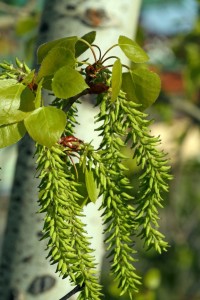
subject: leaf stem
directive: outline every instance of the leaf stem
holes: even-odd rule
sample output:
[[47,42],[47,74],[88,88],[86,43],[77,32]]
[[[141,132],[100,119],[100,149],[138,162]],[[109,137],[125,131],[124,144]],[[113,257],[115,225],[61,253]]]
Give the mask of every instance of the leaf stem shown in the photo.
[[81,38],[78,40],[86,44],[90,49],[93,55],[95,62],[97,62],[97,58],[94,49],[93,51],[93,47],[85,40]]
[[106,58],[102,61],[101,62],[102,64],[109,59],[114,58],[118,59],[118,57],[116,56],[110,56]]
[[80,97],[85,95],[88,94],[88,89],[83,90],[81,93],[80,93],[70,98],[65,101],[66,103],[65,105],[64,103],[62,110],[65,112],[69,111],[69,110],[71,107]]
[[130,67],[124,64],[121,65],[130,71],[131,70]]
[[99,52],[99,60],[101,60],[101,55],[102,55],[100,47],[94,44],[92,44],[92,46],[97,48]]
[[107,49],[103,56],[102,56],[101,60],[103,60],[103,59],[107,53],[115,47],[119,45],[118,44],[114,44],[114,45]]

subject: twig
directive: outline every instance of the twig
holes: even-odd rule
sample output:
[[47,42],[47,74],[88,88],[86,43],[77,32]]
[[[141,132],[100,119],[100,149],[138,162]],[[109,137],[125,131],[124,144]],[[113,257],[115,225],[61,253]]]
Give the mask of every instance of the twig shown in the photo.
[[74,96],[70,98],[63,102],[67,104],[64,104],[62,110],[66,112],[69,111],[69,110],[71,107],[76,101],[77,100],[82,96],[87,95],[88,93],[88,89],[83,90],[81,93],[80,93],[75,96]]
[[76,287],[64,296],[58,300],[67,300],[68,299],[75,294],[80,291],[84,288],[84,285],[81,286],[77,285]]

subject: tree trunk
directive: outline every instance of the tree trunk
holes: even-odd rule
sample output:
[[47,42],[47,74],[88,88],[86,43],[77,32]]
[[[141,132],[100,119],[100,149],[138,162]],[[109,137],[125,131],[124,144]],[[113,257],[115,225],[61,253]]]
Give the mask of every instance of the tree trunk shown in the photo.
[[[55,266],[51,266],[45,258],[48,252],[44,251],[46,245],[46,241],[40,241],[43,219],[42,215],[38,214],[37,191],[38,182],[35,176],[34,144],[27,135],[19,142],[18,149],[18,156],[11,197],[6,230],[4,239],[0,269],[0,299],[5,300],[57,300],[72,289],[66,281],[59,278],[55,272]],[[38,39],[38,45],[47,41],[57,39],[64,36],[76,35],[80,36],[92,30],[97,30],[97,36],[95,43],[100,46],[103,52],[118,41],[118,35],[125,35],[132,38],[135,34],[140,4],[140,0],[112,0],[87,1],[75,0],[71,1],[63,0],[47,0],[44,9],[42,17]],[[85,209],[87,228],[89,235],[93,237],[92,244],[92,248],[96,249],[96,260],[99,265],[99,271],[104,250],[103,246],[102,227],[97,204],[89,204]],[[85,101],[81,106],[79,118],[80,126],[77,127],[77,137],[88,142],[94,139],[97,144],[98,140],[94,132],[93,117],[96,112],[89,102]],[[121,56],[119,49],[114,48],[111,54]],[[87,57],[91,57],[88,52]],[[126,58],[123,62],[127,63]],[[47,97],[48,102],[51,100]]]

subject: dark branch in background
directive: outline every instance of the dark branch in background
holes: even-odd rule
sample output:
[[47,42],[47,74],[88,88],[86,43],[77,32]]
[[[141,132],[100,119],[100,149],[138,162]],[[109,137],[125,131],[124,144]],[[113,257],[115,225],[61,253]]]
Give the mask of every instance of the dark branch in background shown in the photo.
[[84,288],[84,285],[82,286],[77,285],[76,287],[67,294],[58,300],[66,300],[73,296],[75,294],[80,291]]
[[171,100],[169,99],[171,105],[176,109],[182,112],[191,118],[198,123],[200,123],[200,109],[195,105],[190,102],[186,101],[185,101],[182,99],[175,99]]

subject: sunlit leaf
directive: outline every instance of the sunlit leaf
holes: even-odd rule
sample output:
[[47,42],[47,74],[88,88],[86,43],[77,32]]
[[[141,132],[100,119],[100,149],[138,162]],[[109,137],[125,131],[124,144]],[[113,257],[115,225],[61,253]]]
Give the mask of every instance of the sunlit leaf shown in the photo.
[[42,78],[43,82],[42,83],[42,87],[47,90],[52,91],[52,81],[53,75],[49,75],[51,76],[44,76],[46,77]]
[[0,126],[0,148],[3,148],[13,144],[17,142],[25,135],[26,129],[23,123],[24,122],[20,122],[16,123],[5,125]]
[[56,143],[64,130],[66,123],[66,117],[65,113],[61,110],[54,107],[42,107],[37,109],[33,112],[24,120],[25,124],[25,126],[30,136],[37,142],[50,148],[52,145]]
[[122,67],[120,59],[117,59],[113,65],[112,72],[112,90],[111,101],[115,101],[117,98],[119,94],[121,88],[122,80]]
[[41,105],[42,96],[42,92],[43,78],[38,84],[35,98],[34,103],[35,101],[35,108],[39,108]]
[[22,83],[24,83],[26,85],[30,84],[33,80],[35,76],[35,70],[33,70],[23,78]]
[[2,86],[0,88],[0,124],[3,125],[18,122],[24,119],[29,113],[35,109],[34,100],[34,94],[24,85],[20,83],[15,84]]
[[59,47],[65,47],[63,48],[70,50],[74,55],[75,51],[75,45],[78,39],[78,37],[74,36],[71,37],[63,38],[48,42],[43,44],[39,47],[37,52],[38,62],[40,64],[49,51],[54,48]]
[[85,174],[85,182],[89,197],[92,202],[95,203],[98,197],[99,191],[97,187],[96,182],[94,178],[94,175],[92,170],[88,170],[86,167]]
[[81,74],[77,71],[67,66],[65,66],[61,68],[56,72],[52,81],[52,89],[56,97],[65,99],[69,98],[78,94],[87,88],[88,88],[88,85],[86,84],[84,79]]
[[75,58],[71,50],[69,50],[63,47],[56,47],[49,51],[48,53],[43,60],[41,64],[41,66],[38,73],[38,78],[36,79],[40,80],[43,77],[52,75],[53,74],[62,67],[66,65],[70,67],[74,67],[75,63]]
[[19,82],[15,79],[2,79],[4,80],[0,80],[0,94],[3,89],[4,91],[4,89],[14,85],[18,83]]
[[122,89],[127,95],[127,99],[136,103],[141,104],[141,110],[143,110],[152,105],[156,100],[159,94],[161,85],[159,76],[155,73],[151,71],[146,68],[140,68],[136,69],[131,71],[132,72],[123,73],[122,88]]
[[121,49],[124,53],[132,62],[137,63],[143,63],[148,61],[149,59],[148,55],[146,53],[137,43],[125,36],[120,36],[118,40],[118,44]]
[[72,177],[73,175],[76,179],[78,183],[76,187],[77,192],[83,197],[78,199],[77,200],[79,205],[82,207],[90,202],[89,198],[88,193],[85,182],[85,175],[82,166],[79,166],[81,165],[77,163],[73,165],[72,166],[70,171],[72,175]]
[[[87,44],[86,44],[82,41],[78,40],[75,46],[75,57],[78,57],[83,53],[89,48]],[[81,37],[81,39],[83,39],[90,44],[92,44],[94,41],[96,36],[96,32],[94,31],[92,31],[88,33]]]

